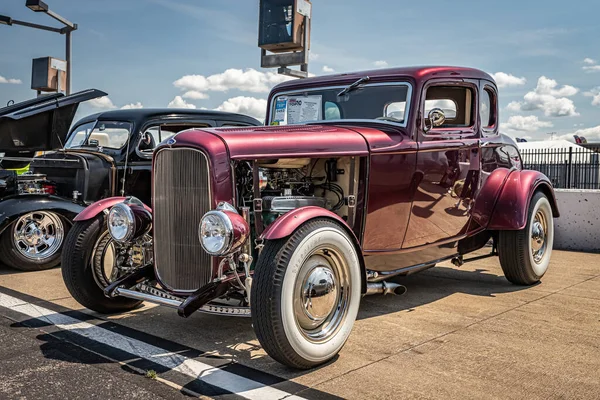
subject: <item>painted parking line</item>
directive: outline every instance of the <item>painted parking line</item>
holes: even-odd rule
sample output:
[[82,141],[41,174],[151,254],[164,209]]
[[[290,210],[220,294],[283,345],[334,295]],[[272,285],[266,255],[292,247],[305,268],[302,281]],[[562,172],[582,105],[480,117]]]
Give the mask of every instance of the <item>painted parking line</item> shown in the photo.
[[123,335],[77,318],[54,311],[40,305],[31,303],[13,296],[0,292],[0,306],[14,312],[39,321],[47,326],[53,326],[60,330],[115,349],[158,365],[233,394],[237,396],[249,399],[304,399],[293,394],[270,386],[263,383],[186,356],[177,352],[150,344],[132,337]]

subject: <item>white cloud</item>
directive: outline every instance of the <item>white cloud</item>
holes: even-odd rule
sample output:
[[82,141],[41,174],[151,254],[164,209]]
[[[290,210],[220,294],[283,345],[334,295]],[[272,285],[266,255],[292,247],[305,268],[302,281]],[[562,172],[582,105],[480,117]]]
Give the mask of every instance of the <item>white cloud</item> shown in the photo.
[[330,67],[325,65],[324,67],[323,65],[322,71],[326,73],[332,73],[336,71],[334,69]]
[[539,129],[544,128],[552,127],[554,123],[547,121],[540,121],[537,116],[532,115],[528,116],[522,116],[519,115],[515,116],[511,116],[506,123],[503,124],[502,127],[513,131],[532,132],[538,131]]
[[506,107],[506,108],[508,111],[517,112],[521,111],[521,103],[516,101],[511,101]]
[[208,94],[193,90],[192,90],[184,93],[182,97],[191,99],[195,100],[208,99],[209,97],[209,95]]
[[383,60],[378,60],[373,63],[374,66],[378,68],[384,68],[388,67],[389,63]]
[[587,64],[582,67],[584,71],[589,73],[596,72],[600,72],[600,65],[598,65],[597,61],[593,59],[589,58],[585,58],[582,63]]
[[22,84],[22,81],[19,79],[6,78],[2,76],[0,76],[0,84]]
[[88,104],[92,107],[101,110],[106,110],[115,109],[117,108],[113,103],[111,99],[107,96],[106,96],[94,99],[88,101]]
[[592,101],[591,104],[595,106],[600,106],[600,87],[596,87],[590,91],[584,93],[584,96],[591,97],[592,97]]
[[592,65],[588,66],[583,66],[582,69],[587,72],[589,73],[596,72],[600,72],[600,65]]
[[167,107],[170,108],[185,108],[194,109],[197,107],[193,104],[188,103],[180,96],[175,96],[175,98],[170,102],[169,103]]
[[267,107],[267,100],[251,97],[239,96],[237,97],[231,98],[222,103],[216,110],[221,111],[245,114],[264,121]]
[[133,103],[127,104],[121,107],[121,109],[141,109],[143,108],[143,104],[140,102],[135,102],[137,103]]
[[578,116],[575,106],[572,100],[567,98],[573,96],[580,90],[572,86],[566,85],[559,87],[555,80],[543,76],[538,79],[537,87],[534,90],[527,93],[524,97],[524,101],[520,102],[511,102],[506,108],[511,111],[532,111],[539,110],[543,111],[545,116],[559,117],[570,116]]
[[320,54],[312,52],[309,52],[309,61],[315,61],[319,59],[320,55]]
[[218,92],[226,92],[233,89],[255,93],[268,93],[273,86],[277,84],[294,78],[278,74],[274,72],[261,72],[250,68],[245,70],[239,69],[228,69],[222,73],[208,76],[200,75],[186,75],[173,82],[174,86],[179,88],[185,91],[184,97],[195,99],[208,98],[207,92],[213,91]]
[[492,75],[496,83],[499,88],[515,86],[521,86],[526,83],[526,79],[523,77],[517,77],[513,75],[502,72],[497,72]]

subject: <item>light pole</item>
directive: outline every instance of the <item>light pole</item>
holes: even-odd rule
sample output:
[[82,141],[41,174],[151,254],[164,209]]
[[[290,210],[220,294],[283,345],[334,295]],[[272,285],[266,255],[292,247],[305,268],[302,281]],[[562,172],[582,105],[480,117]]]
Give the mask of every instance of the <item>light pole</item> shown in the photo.
[[43,12],[65,25],[63,28],[58,28],[17,20],[13,19],[7,16],[0,15],[0,24],[11,26],[14,25],[19,25],[32,28],[64,34],[66,37],[66,57],[65,55],[66,63],[66,94],[69,95],[71,90],[71,32],[77,29],[77,24],[72,23],[66,19],[50,10],[49,9],[46,3],[40,0],[26,0],[26,7],[35,12]]

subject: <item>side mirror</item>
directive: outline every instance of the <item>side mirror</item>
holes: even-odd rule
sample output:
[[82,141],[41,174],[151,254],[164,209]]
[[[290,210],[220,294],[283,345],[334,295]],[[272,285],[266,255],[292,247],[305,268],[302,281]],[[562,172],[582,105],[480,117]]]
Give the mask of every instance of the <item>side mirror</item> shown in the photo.
[[96,139],[90,139],[88,142],[89,146],[92,146],[99,147],[99,141]]
[[429,111],[426,121],[425,119],[425,124],[424,131],[427,132],[431,130],[432,128],[437,127],[443,125],[446,119],[444,112],[441,108],[434,108]]

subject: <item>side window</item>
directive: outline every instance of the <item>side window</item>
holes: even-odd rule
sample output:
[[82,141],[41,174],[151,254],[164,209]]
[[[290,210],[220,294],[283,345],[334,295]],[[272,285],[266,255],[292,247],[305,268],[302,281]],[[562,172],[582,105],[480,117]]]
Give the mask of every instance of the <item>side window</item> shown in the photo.
[[406,102],[393,102],[386,105],[384,109],[384,117],[387,118],[396,120],[400,121],[404,121],[404,118],[406,106]]
[[447,120],[455,119],[457,114],[458,105],[451,99],[441,99],[437,100],[426,100],[425,105],[425,115],[427,115],[432,109],[436,108],[440,108],[442,109]]
[[161,128],[160,133],[160,141],[156,143],[159,143],[173,136],[178,132],[176,131],[175,131],[167,127],[165,128]]
[[336,120],[341,119],[341,113],[339,108],[337,104],[333,102],[329,101],[325,101],[324,112],[324,119],[327,120]]
[[147,130],[146,133],[151,135],[155,143],[160,143],[161,139],[159,127],[158,126],[156,127],[152,127]]
[[493,128],[496,124],[496,99],[495,94],[490,88],[486,88],[481,91],[480,106],[480,116],[481,124],[482,128]]
[[177,133],[173,131],[167,126],[163,127],[158,126],[154,126],[147,129],[142,135],[139,142],[138,147],[138,153],[145,156],[150,155],[153,151],[161,142]]
[[424,116],[427,117],[430,111],[435,108],[439,108],[443,111],[445,118],[445,122],[436,128],[441,129],[445,128],[470,127],[474,125],[473,104],[474,106],[474,92],[471,87],[448,86],[441,86],[433,86],[428,88],[426,94]]

